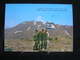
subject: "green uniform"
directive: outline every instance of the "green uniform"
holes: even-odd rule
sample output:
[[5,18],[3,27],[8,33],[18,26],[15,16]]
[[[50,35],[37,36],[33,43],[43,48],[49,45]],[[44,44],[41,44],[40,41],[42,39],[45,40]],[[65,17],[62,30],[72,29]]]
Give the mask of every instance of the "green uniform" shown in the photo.
[[37,36],[38,38],[38,47],[40,51],[41,49],[41,44],[42,36],[42,32],[39,32]]
[[47,34],[42,32],[41,31],[40,42],[40,49],[45,48],[46,50],[47,46]]
[[36,35],[34,37],[35,44],[33,48],[37,50],[41,50],[42,48],[46,49],[47,47],[47,37],[48,39],[47,33],[41,32],[40,32],[36,33]]
[[48,37],[47,33],[44,33],[44,48],[47,49],[47,41]]
[[46,33],[42,33],[42,37],[41,44],[41,48],[45,48],[46,50],[47,46],[47,34]]
[[41,31],[39,34],[39,49],[41,50],[43,47],[43,33]]
[[33,48],[34,50],[38,50],[39,48],[38,49],[39,43],[38,38],[38,34],[37,32],[35,36],[34,34],[34,38],[33,36],[35,43],[35,44]]

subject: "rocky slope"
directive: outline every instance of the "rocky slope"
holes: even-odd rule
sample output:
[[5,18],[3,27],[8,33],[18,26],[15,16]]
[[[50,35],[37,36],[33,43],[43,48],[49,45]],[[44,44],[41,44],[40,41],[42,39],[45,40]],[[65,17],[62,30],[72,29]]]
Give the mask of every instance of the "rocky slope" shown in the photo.
[[[36,26],[34,22],[30,21],[31,22],[26,22],[19,24],[16,26],[12,28],[5,29],[5,39],[7,40],[20,39],[32,40],[32,38],[34,34],[35,29],[39,29],[39,30],[45,28],[46,28],[46,24],[43,24],[43,22],[36,22]],[[60,35],[61,36],[65,36],[66,37],[67,36],[71,38],[73,38],[73,27],[72,26],[62,25],[54,24],[53,22],[54,27],[55,25],[55,30],[54,28],[52,29],[47,29],[47,30],[49,33],[50,37],[59,36]],[[38,28],[38,27],[39,27],[40,28]]]

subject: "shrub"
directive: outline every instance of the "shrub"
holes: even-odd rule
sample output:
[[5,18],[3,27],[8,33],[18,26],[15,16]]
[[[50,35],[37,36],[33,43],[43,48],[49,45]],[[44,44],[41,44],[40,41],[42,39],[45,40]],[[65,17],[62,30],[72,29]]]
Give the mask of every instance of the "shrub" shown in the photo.
[[58,37],[55,37],[55,40],[58,40]]
[[54,39],[49,37],[49,40],[53,40]]

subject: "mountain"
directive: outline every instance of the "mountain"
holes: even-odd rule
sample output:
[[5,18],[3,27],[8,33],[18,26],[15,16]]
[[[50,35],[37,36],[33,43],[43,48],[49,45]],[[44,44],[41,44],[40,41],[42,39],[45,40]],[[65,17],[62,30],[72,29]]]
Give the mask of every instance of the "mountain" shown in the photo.
[[40,29],[38,30],[42,29],[46,29],[46,27],[53,26],[53,28],[47,28],[47,30],[49,33],[50,37],[55,38],[53,37],[62,36],[73,38],[73,26],[61,25],[48,22],[44,24],[43,22],[39,21],[36,22],[32,21],[27,21],[29,22],[24,22],[19,24],[14,27],[6,29],[5,30],[5,40],[9,40],[20,39],[32,40],[32,38],[35,33],[35,29]]

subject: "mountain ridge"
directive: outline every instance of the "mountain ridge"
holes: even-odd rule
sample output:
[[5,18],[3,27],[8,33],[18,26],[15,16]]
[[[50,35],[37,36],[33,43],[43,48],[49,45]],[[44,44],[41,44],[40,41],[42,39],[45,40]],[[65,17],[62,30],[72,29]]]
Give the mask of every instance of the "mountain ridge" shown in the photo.
[[[35,34],[34,30],[38,29],[38,26],[40,30],[41,29],[46,28],[46,23],[44,24],[43,22],[37,21],[36,23],[33,21],[27,21],[29,22],[24,22],[19,24],[14,27],[7,29],[5,29],[5,41],[7,39],[11,40],[12,39],[23,39],[32,40],[33,35]],[[54,25],[56,29],[47,29],[50,35],[50,37],[59,36],[57,35],[67,36],[71,37],[72,39],[73,35],[73,26],[63,25],[61,25],[53,23],[53,25]],[[69,35],[70,35],[71,36],[69,36]]]

